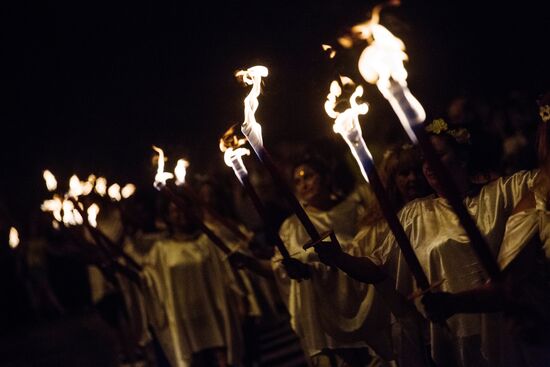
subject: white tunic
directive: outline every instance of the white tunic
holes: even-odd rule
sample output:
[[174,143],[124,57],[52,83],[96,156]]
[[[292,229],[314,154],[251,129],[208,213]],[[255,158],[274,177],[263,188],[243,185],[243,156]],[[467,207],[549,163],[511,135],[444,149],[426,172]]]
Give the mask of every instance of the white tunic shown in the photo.
[[192,354],[208,348],[226,347],[230,364],[239,364],[242,353],[242,337],[236,307],[233,303],[233,299],[229,294],[231,285],[213,245],[205,235],[201,235],[197,238],[184,240],[167,238],[156,242],[144,261],[145,295],[149,310],[149,317],[160,343],[172,366],[189,366]]
[[[304,251],[301,247],[311,239],[295,215],[285,220],[280,229],[280,235],[291,256],[309,265],[312,271],[312,279],[299,282],[289,279],[281,263],[281,256],[278,250],[272,260],[278,287],[291,315],[291,325],[301,340],[308,356],[315,356],[324,349],[349,348],[366,348],[368,344],[383,358],[392,359],[390,340],[389,319],[388,309],[376,295],[372,286],[355,281],[341,271],[330,269],[320,262],[313,248]],[[358,229],[359,197],[353,194],[327,212],[306,207],[306,212],[320,233],[333,229],[340,243],[346,249]]]
[[[441,290],[453,293],[464,291],[480,285],[486,281],[486,276],[455,213],[445,199],[432,196],[410,202],[399,212],[399,218],[421,264],[431,284],[442,281]],[[509,177],[498,179],[482,188],[477,196],[465,198],[464,203],[496,257],[502,240],[506,222],[513,209],[528,189],[528,182],[534,174],[523,171]],[[457,314],[447,320],[451,333],[432,323],[430,332],[433,359],[441,365],[450,366],[454,365],[467,366],[483,363],[484,358],[481,353],[482,314]],[[397,289],[405,295],[411,295],[416,289],[416,285],[392,235],[370,254],[369,258],[377,264],[393,270]]]

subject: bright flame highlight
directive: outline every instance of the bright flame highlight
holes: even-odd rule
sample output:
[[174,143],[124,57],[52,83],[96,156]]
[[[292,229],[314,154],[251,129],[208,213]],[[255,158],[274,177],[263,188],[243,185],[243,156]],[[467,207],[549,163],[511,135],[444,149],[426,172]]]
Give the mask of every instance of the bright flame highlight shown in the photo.
[[372,166],[372,156],[367,148],[362,136],[362,131],[359,122],[359,115],[365,115],[369,109],[367,103],[357,103],[357,98],[362,97],[363,93],[363,87],[358,85],[349,100],[351,106],[343,112],[337,112],[335,108],[337,104],[337,99],[342,95],[342,90],[337,81],[333,81],[330,86],[330,91],[327,96],[327,100],[324,105],[326,113],[335,120],[333,127],[333,131],[340,134],[344,139],[350,148],[353,155],[359,164],[362,173],[366,181],[369,182],[366,169]]
[[10,227],[9,234],[9,246],[13,249],[14,249],[19,245],[20,241],[18,232],[16,228],[14,227]]
[[242,131],[249,141],[256,151],[256,147],[263,146],[261,126],[256,120],[255,113],[259,105],[258,97],[261,92],[261,85],[262,77],[268,77],[268,69],[263,66],[254,66],[246,70],[238,71],[235,75],[243,80],[246,85],[252,85],[251,91],[245,99],[244,102],[244,121],[241,127]]
[[68,194],[70,197],[79,198],[77,197],[83,194],[83,188],[81,182],[76,174],[74,174],[70,177],[69,184],[69,190]]
[[136,190],[136,186],[134,184],[128,183],[121,189],[121,194],[124,199],[126,199],[133,195],[134,194]]
[[187,160],[183,159],[179,159],[174,170],[175,175],[176,179],[175,183],[179,186],[185,184],[187,169],[189,167],[189,163]]
[[405,51],[404,43],[383,26],[379,24],[379,14],[381,7],[374,8],[372,19],[351,29],[360,38],[368,41],[369,45],[365,48],[360,56],[358,64],[359,70],[364,79],[371,84],[376,84],[381,93],[390,103],[412,142],[418,143],[413,128],[420,126],[427,116],[420,102],[409,91],[406,80],[408,75],[403,63],[408,57]]
[[57,181],[54,175],[48,170],[44,170],[43,173],[43,177],[45,181],[48,191],[55,191],[57,188]]
[[121,189],[119,184],[115,183],[108,188],[108,195],[112,200],[116,201],[120,201],[122,197],[121,198],[121,193],[120,191]]
[[164,172],[164,169],[165,159],[163,150],[153,145],[153,149],[159,154],[157,166],[157,172],[155,176],[154,183],[155,188],[160,189],[161,187],[166,185],[166,180],[171,179],[175,176],[172,173],[168,172]]
[[89,224],[93,227],[97,227],[97,216],[100,210],[99,206],[95,203],[94,203],[88,207],[87,212],[87,219]]
[[63,208],[63,202],[61,198],[57,195],[54,195],[53,199],[46,200],[42,203],[41,208],[42,211],[47,212],[52,212],[53,217],[56,221],[60,222],[62,221],[62,217],[61,212]]
[[96,193],[100,195],[102,197],[106,195],[107,191],[107,182],[106,178],[102,177],[98,177],[95,181],[95,189]]
[[74,206],[73,202],[70,200],[64,200],[62,204],[63,214],[62,220],[65,225],[80,225],[83,223],[83,219],[81,215],[78,211]]

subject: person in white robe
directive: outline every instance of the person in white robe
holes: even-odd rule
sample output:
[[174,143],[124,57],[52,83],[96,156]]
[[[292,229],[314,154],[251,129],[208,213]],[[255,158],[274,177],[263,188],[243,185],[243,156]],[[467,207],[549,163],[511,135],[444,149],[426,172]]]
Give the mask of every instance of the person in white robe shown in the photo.
[[[306,250],[302,248],[310,239],[307,233],[297,217],[293,215],[285,220],[280,229],[280,235],[291,256],[308,265],[310,270],[310,279],[298,281],[289,277],[282,263],[282,256],[277,250],[272,260],[272,264],[277,284],[289,311],[291,326],[299,337],[306,354],[310,357],[313,365],[322,365],[327,363],[360,366],[372,359],[379,362],[392,359],[389,323],[389,311],[370,285],[360,283],[349,278],[346,274],[326,266],[320,262],[313,248]],[[341,244],[349,244],[359,229],[358,225],[361,212],[360,198],[355,192],[340,200],[331,196],[327,179],[328,172],[317,159],[305,159],[294,167],[293,176],[296,193],[317,230],[321,233],[332,229]]]
[[[398,217],[431,284],[439,284],[440,289],[449,292],[459,292],[476,287],[488,280],[474,253],[467,236],[456,215],[442,193],[441,187],[429,165],[425,163],[423,167],[424,175],[436,194],[410,202],[398,213]],[[470,158],[468,146],[469,133],[464,129],[450,129],[442,119],[433,121],[427,128],[433,145],[442,162],[450,173],[464,199],[464,203],[496,257],[504,234],[505,223],[514,208],[528,188],[528,183],[535,173],[523,171],[510,177],[497,179],[478,190],[469,182],[467,162]],[[406,297],[418,292],[415,282],[394,238],[391,234],[385,238],[378,238],[372,252],[362,258],[345,255],[336,244],[316,247],[324,261],[365,280],[380,277],[379,271],[394,281],[396,289]],[[429,337],[433,360],[440,366],[486,366],[489,362],[482,350],[482,316],[473,314],[459,314],[448,319],[448,330],[432,322]],[[417,299],[417,308],[423,313],[423,307]],[[365,274],[361,274],[361,263]]]

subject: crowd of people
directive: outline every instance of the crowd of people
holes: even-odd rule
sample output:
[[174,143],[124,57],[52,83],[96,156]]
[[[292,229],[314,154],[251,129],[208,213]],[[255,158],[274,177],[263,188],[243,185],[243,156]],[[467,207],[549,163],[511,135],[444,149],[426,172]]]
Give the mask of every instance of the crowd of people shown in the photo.
[[[85,207],[95,200],[101,205],[97,226],[52,227],[50,213],[37,213],[17,249],[1,244],[2,293],[4,297],[1,329],[6,336],[20,329],[92,310],[98,316],[92,324],[104,323],[111,334],[97,332],[79,336],[74,330],[66,337],[96,345],[65,352],[68,365],[118,365],[120,354],[128,361],[144,360],[150,366],[256,366],[262,363],[257,329],[274,318],[284,318],[297,336],[308,366],[460,366],[550,366],[550,247],[549,205],[550,201],[550,93],[531,103],[509,101],[506,108],[489,110],[467,97],[454,99],[445,115],[426,119],[425,130],[443,166],[448,170],[468,211],[502,271],[502,278],[491,278],[476,255],[471,242],[448,201],[444,188],[419,147],[406,142],[392,142],[375,165],[391,204],[432,287],[420,289],[377,200],[343,146],[322,142],[305,146],[287,159],[279,161],[295,194],[319,233],[331,232],[326,239],[304,248],[313,239],[274,186],[267,189],[263,177],[250,168],[251,179],[268,211],[268,224],[260,220],[237,179],[210,173],[189,178],[188,187],[197,194],[193,197],[172,186],[178,202],[160,192],[140,192],[118,203],[98,196],[82,198]],[[5,239],[10,225],[9,212],[3,209],[0,226]],[[280,239],[291,257],[284,255],[274,244]],[[56,359],[42,365],[64,365]],[[89,319],[80,326],[91,331]]]

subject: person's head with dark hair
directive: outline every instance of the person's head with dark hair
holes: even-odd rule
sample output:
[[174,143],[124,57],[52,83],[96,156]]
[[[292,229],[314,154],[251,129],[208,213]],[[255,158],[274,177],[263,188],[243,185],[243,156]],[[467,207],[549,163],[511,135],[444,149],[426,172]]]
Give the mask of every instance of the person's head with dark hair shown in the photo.
[[321,158],[308,155],[295,162],[292,167],[292,177],[294,189],[299,200],[307,206],[311,206],[318,209],[327,210],[334,205],[335,199],[332,194],[331,185],[331,174],[328,165]]
[[[469,190],[471,185],[469,177],[469,167],[471,148],[471,140],[470,133],[466,128],[460,127],[456,127],[450,128],[448,124],[442,118],[438,118],[426,125],[425,129],[431,141],[433,147],[441,162],[446,168],[448,172],[452,177],[460,192],[465,195]],[[423,164],[423,173],[428,183],[437,194],[442,196],[443,191],[441,186],[437,179],[432,167],[430,167],[429,163],[425,160]]]

